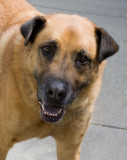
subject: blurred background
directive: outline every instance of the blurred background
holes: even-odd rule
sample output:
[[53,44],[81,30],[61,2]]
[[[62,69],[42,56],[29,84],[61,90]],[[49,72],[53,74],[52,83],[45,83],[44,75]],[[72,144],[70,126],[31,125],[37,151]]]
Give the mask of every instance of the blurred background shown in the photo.
[[[82,16],[87,17],[94,22],[99,26],[105,29],[112,35],[119,45],[120,49],[118,53],[114,56],[108,59],[106,68],[104,74],[103,78],[103,82],[100,94],[95,106],[91,125],[87,134],[83,141],[82,145],[81,156],[81,160],[127,160],[127,0],[28,0],[34,7],[45,14],[54,13],[58,13],[77,14]],[[7,160],[56,160],[56,145],[54,140],[50,137],[42,140],[33,139],[23,142],[17,144],[8,152]]]

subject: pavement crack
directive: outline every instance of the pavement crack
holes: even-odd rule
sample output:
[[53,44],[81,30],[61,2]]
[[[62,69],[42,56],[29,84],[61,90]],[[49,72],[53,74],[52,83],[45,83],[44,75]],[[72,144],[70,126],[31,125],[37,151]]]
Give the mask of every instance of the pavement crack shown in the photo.
[[97,126],[105,127],[110,128],[123,130],[127,130],[127,128],[125,128],[114,126],[102,124],[100,124],[92,122],[91,124]]

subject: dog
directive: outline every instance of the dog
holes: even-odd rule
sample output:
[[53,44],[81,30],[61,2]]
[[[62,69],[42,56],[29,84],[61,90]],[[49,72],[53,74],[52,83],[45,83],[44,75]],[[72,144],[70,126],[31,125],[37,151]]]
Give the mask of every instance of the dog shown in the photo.
[[56,14],[44,15],[35,9],[24,0],[0,0],[0,160],[5,160],[8,151],[15,143],[35,137],[42,138],[49,136],[51,136],[56,140],[57,148],[57,160],[80,160],[80,146],[83,138],[90,124],[94,103],[99,93],[102,81],[102,76],[106,61],[107,58],[113,55],[118,51],[119,47],[113,38],[109,35],[107,31],[101,28],[86,18],[76,15]]

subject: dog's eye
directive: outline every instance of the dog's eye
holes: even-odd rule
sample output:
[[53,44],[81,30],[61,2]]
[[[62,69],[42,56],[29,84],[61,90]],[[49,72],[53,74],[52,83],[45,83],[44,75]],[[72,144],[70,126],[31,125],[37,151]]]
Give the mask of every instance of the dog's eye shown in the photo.
[[88,60],[87,57],[83,55],[83,56],[80,57],[79,62],[85,64],[89,61]]
[[82,65],[86,65],[89,61],[89,60],[86,56],[82,55],[82,57],[81,55],[79,59],[78,62],[79,63]]
[[47,42],[44,42],[40,48],[40,50],[41,54],[42,54],[47,57],[47,58],[52,59],[57,49],[57,42],[55,41],[51,41]]
[[87,52],[86,51],[82,49],[82,51],[81,49],[79,53],[78,51],[78,55],[76,59],[76,63],[77,67],[79,67],[83,65],[85,65],[91,61],[89,57]]
[[44,46],[41,48],[41,52],[45,55],[47,56],[47,55],[51,54],[51,49],[52,51],[51,46]]

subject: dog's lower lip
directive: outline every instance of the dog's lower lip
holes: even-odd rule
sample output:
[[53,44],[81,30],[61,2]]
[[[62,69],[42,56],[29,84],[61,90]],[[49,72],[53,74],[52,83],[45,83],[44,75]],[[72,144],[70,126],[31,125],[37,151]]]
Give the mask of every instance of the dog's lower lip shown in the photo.
[[65,112],[65,107],[61,106],[63,107],[54,105],[49,105],[43,104],[40,100],[39,102],[41,110],[41,117],[44,121],[51,122],[55,122],[60,120],[63,116]]

